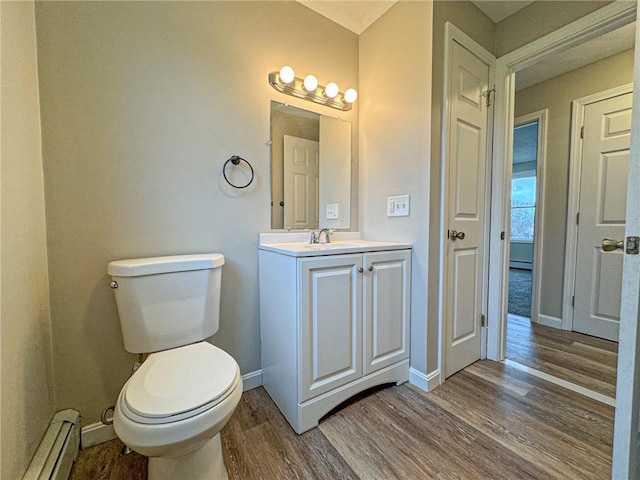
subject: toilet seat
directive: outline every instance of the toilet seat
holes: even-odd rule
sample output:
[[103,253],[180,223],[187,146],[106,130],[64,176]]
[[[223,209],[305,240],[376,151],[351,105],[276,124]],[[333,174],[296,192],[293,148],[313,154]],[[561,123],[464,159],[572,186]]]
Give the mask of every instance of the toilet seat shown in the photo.
[[236,387],[240,378],[239,369],[234,359],[224,351],[206,342],[194,344],[152,354],[132,376],[124,387],[120,397],[120,406],[124,415],[135,422],[146,424],[160,424],[174,422],[195,416],[215,406],[225,399]]

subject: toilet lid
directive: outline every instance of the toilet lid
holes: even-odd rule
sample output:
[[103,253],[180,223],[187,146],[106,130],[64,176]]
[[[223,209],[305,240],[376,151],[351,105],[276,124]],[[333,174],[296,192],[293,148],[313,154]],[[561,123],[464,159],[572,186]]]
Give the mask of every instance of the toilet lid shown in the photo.
[[209,404],[209,409],[223,398],[228,390],[234,385],[238,372],[238,365],[231,356],[222,350],[206,342],[200,342],[187,346],[151,354],[129,380],[123,398],[126,405],[132,412],[142,417],[153,419],[176,416]]

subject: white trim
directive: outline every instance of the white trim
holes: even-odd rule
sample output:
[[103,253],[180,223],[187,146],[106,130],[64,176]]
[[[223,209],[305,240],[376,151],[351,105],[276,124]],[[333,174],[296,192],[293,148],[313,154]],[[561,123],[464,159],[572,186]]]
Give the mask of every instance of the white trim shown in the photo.
[[243,387],[243,392],[262,386],[262,371],[261,369],[242,375]]
[[538,324],[555,328],[562,329],[563,319],[558,317],[542,314],[538,314],[537,321]]
[[[106,425],[100,422],[97,422],[86,426],[81,429],[81,448],[86,448],[110,441],[117,437],[113,425]],[[243,387],[243,392],[262,386],[262,370],[258,370],[242,375]]]
[[515,85],[515,72],[532,65],[558,52],[616,29],[634,21],[636,16],[636,2],[616,1],[574,22],[511,52],[497,59],[496,66],[496,80],[493,173],[491,204],[491,223],[489,273],[488,333],[487,358],[494,360],[501,360],[505,359],[506,343],[506,266],[508,262],[508,242],[500,241],[500,232],[508,228],[508,216],[509,208],[507,191],[511,172]]
[[81,428],[81,448],[83,449],[107,442],[117,438],[113,425],[106,425],[100,422],[97,422]]
[[[542,223],[545,206],[544,192],[547,150],[547,137],[549,113],[548,109],[544,109],[519,117],[514,120],[514,126],[530,123],[538,121],[537,153],[535,177],[536,175],[536,192],[534,222],[533,254],[532,267],[531,310],[530,314],[533,322],[547,324],[540,320],[540,297],[542,272],[542,256],[544,241]],[[517,240],[510,239],[510,243],[515,243]]]
[[562,329],[571,331],[573,327],[573,315],[574,311],[572,298],[575,293],[575,273],[577,265],[577,253],[578,227],[576,220],[579,209],[580,184],[582,161],[582,139],[580,135],[580,130],[584,123],[584,112],[587,105],[633,92],[633,83],[624,85],[577,99],[572,102],[572,117],[570,135],[569,177],[565,252],[563,291],[563,316]]
[[441,384],[441,379],[440,370],[435,370],[429,374],[425,374],[411,367],[409,369],[409,382],[413,385],[422,390],[426,392],[430,392],[432,391]]
[[[448,154],[449,120],[451,116],[451,103],[449,99],[450,88],[449,87],[452,50],[454,41],[472,53],[489,67],[489,85],[493,85],[495,56],[450,22],[445,23],[443,99],[440,166],[441,164],[440,194],[441,202],[439,268],[438,317],[439,330],[438,347],[438,372],[445,372],[446,347],[445,342],[446,337],[445,333],[447,313],[446,309],[447,261],[447,245],[445,241],[448,215],[448,187],[449,169]],[[485,241],[484,263],[483,267],[485,282],[483,289],[482,313],[486,314],[487,285],[489,262],[489,244]],[[487,141],[486,164],[486,199],[490,196],[492,143]],[[486,343],[486,329],[482,328],[481,347],[480,357],[485,359],[487,354]],[[487,123],[487,139],[493,136],[492,125],[493,112],[491,109]],[[485,226],[489,217],[490,202],[485,202]],[[445,382],[442,376],[438,374],[439,384]],[[485,240],[489,232],[488,225],[485,229]]]
[[551,375],[541,371],[513,361],[505,359],[504,363],[519,370],[564,388],[572,391],[581,395],[610,406],[615,407],[615,399],[595,391]]

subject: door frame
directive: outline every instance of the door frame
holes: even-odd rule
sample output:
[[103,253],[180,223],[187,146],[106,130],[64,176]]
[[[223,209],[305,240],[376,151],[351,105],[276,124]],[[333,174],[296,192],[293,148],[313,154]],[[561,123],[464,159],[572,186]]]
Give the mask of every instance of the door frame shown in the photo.
[[564,280],[563,285],[563,303],[562,330],[573,330],[573,317],[574,311],[572,298],[575,292],[575,275],[577,264],[577,251],[578,229],[577,216],[579,209],[580,181],[582,168],[582,147],[580,135],[580,130],[584,122],[584,112],[586,106],[598,102],[633,92],[633,83],[620,86],[577,99],[572,102],[572,117],[570,134],[569,179],[565,252]]
[[[451,104],[449,100],[450,90],[449,84],[453,42],[457,43],[472,53],[489,67],[489,87],[495,84],[495,56],[450,22],[446,21],[445,28],[444,77],[441,140],[442,144],[440,164],[441,168],[440,183],[441,189],[440,230],[438,317],[439,328],[438,377],[437,386],[445,381],[446,333],[448,313],[447,308],[447,248],[446,237],[449,208],[448,200],[449,156],[448,138],[450,133],[449,126],[449,121],[451,117]],[[487,240],[489,233],[489,224],[490,202],[485,200],[485,223],[483,264],[482,313],[487,316],[487,294],[489,258],[489,245]],[[489,109],[487,123],[485,198],[490,198],[492,145],[490,140],[493,136],[493,109]],[[484,359],[487,355],[486,348],[486,327],[481,327],[481,347],[480,358]]]
[[540,319],[539,308],[540,306],[539,297],[541,277],[541,263],[543,247],[542,221],[545,204],[544,199],[545,169],[547,153],[547,130],[549,114],[548,109],[541,110],[520,116],[514,119],[514,128],[521,125],[525,125],[537,120],[538,124],[537,152],[536,161],[536,191],[534,221],[533,255],[532,264],[531,310],[530,315],[531,321],[539,323],[546,324],[545,319]]
[[506,348],[507,287],[508,278],[507,274],[509,243],[501,239],[502,232],[508,237],[510,218],[510,186],[512,155],[515,94],[515,73],[534,64],[560,51],[600,36],[606,33],[633,22],[636,18],[636,2],[617,1],[606,6],[497,59],[495,71],[496,88],[494,118],[492,191],[491,200],[491,220],[489,242],[489,276],[487,318],[487,358],[499,361],[505,360]]

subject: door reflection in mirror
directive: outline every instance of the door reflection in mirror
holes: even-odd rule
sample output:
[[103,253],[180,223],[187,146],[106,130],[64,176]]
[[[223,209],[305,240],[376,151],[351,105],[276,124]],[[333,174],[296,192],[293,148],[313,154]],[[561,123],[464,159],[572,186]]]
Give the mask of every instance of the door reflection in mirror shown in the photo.
[[271,107],[271,228],[276,229],[310,229],[323,228],[350,229],[351,175],[351,123],[273,101]]

